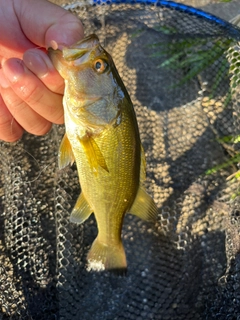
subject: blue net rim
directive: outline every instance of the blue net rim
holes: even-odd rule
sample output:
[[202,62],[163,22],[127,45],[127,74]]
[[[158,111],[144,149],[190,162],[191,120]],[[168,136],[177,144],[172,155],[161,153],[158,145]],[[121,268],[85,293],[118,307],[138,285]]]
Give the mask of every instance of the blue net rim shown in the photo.
[[239,28],[224,20],[202,10],[186,5],[172,1],[162,0],[93,0],[93,5],[98,5],[105,4],[109,5],[114,4],[140,4],[158,6],[166,7],[172,9],[183,12],[188,14],[197,16],[211,22],[213,22],[220,25],[225,28],[230,29],[239,37],[240,36],[240,32]]

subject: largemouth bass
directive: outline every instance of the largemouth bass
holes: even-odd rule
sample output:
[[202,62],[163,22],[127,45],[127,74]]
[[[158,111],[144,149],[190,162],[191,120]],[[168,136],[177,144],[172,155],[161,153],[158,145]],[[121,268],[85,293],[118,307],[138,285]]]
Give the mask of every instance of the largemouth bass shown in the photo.
[[59,165],[60,169],[76,161],[81,188],[81,193],[71,214],[70,221],[81,224],[94,212],[98,228],[98,234],[88,254],[88,270],[110,270],[122,273],[126,271],[127,265],[126,258],[121,238],[121,232],[124,216],[128,212],[146,220],[155,221],[157,213],[157,208],[151,197],[147,194],[143,186],[143,182],[145,178],[145,158],[139,135],[137,120],[130,97],[119,75],[111,57],[100,44],[97,35],[91,35],[69,47],[65,47],[61,50],[49,49],[49,55],[54,65],[65,81],[65,91],[63,101],[66,133],[61,143],[59,153]]

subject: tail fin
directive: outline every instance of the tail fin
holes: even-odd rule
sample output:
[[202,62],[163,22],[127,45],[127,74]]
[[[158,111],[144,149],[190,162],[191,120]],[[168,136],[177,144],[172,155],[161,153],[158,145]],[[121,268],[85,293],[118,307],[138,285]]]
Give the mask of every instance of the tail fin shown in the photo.
[[101,271],[106,270],[110,271],[119,275],[126,275],[127,265],[125,253],[122,242],[117,245],[112,246],[108,246],[102,243],[96,238],[92,245],[87,257],[88,263],[88,271],[92,270],[97,271]]

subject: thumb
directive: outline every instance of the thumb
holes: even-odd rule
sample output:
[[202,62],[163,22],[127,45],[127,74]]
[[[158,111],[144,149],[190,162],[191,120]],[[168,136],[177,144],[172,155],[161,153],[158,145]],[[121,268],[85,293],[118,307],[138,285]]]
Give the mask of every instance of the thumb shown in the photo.
[[74,15],[62,8],[50,2],[43,0],[24,0],[20,1],[15,1],[15,10],[22,29],[27,38],[33,43],[38,46],[47,48],[51,46],[51,41],[53,40],[62,45],[70,45],[83,38],[83,28],[80,20]]
[[51,47],[52,41],[55,41],[58,45],[63,46],[67,46],[72,44],[83,38],[83,28],[81,23],[79,19],[71,14],[67,12],[62,16],[63,17],[59,20],[48,29],[45,34],[45,47],[47,48]]

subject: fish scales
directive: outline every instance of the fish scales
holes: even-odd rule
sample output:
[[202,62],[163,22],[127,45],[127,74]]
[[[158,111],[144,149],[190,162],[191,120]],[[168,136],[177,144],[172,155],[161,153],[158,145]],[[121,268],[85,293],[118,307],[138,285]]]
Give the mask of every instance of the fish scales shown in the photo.
[[[138,163],[140,158],[140,142],[137,138],[134,144],[139,145],[135,148],[131,147],[133,138],[136,134],[133,124],[130,117],[126,117],[126,121],[122,121],[120,125],[116,128],[110,127],[104,135],[96,138],[95,140],[101,150],[106,162],[109,172],[100,167],[97,175],[93,172],[86,156],[83,148],[77,148],[73,150],[75,157],[77,163],[82,162],[78,170],[79,178],[81,182],[81,187],[84,192],[85,197],[93,211],[96,217],[101,238],[103,243],[109,243],[109,241],[119,241],[119,238],[113,237],[116,232],[120,232],[122,222],[122,218],[119,212],[123,215],[131,206],[136,195],[138,187],[134,181],[139,180],[139,169],[140,163]],[[88,183],[94,179],[94,183]],[[112,223],[108,223],[111,218]],[[128,176],[132,177],[131,181]]]
[[70,221],[77,223],[83,223],[94,212],[98,228],[98,234],[88,254],[88,270],[107,270],[124,273],[127,267],[126,258],[121,238],[121,233],[124,216],[128,211],[145,220],[154,221],[157,214],[157,208],[151,197],[145,191],[143,185],[145,174],[145,158],[139,135],[138,125],[132,103],[125,87],[121,80],[110,55],[102,48],[96,35],[91,35],[69,47],[58,50],[49,49],[49,55],[54,65],[65,80],[65,89],[63,102],[66,132],[59,149],[59,167],[62,168],[76,161],[81,188],[81,193],[71,214]]

